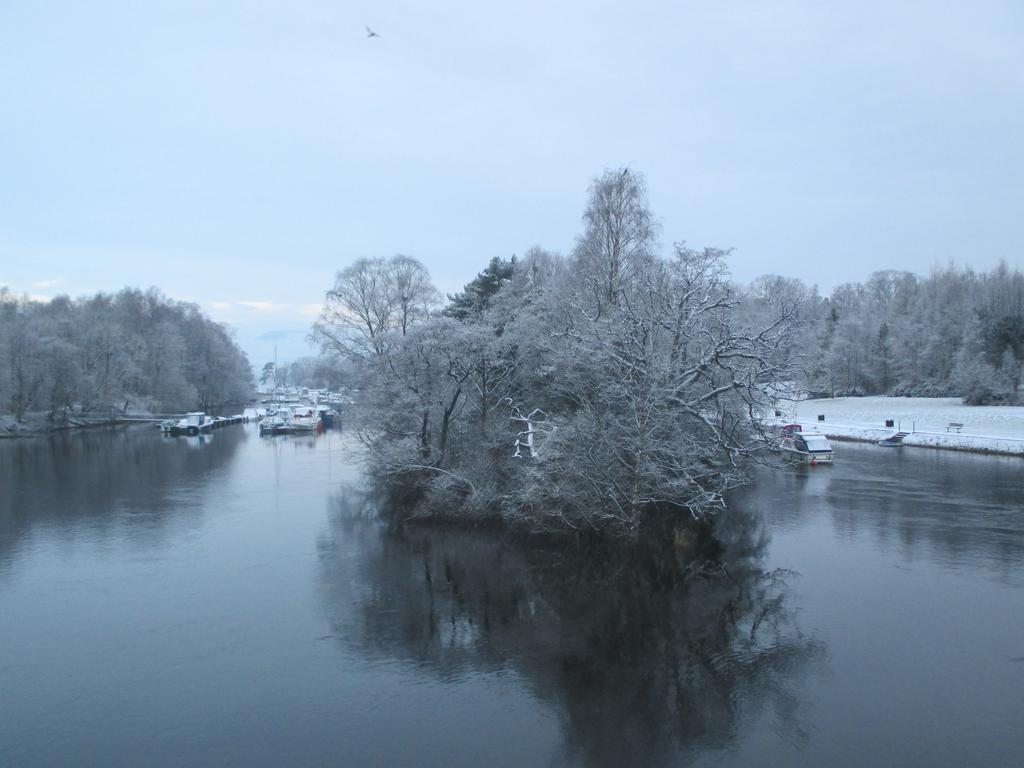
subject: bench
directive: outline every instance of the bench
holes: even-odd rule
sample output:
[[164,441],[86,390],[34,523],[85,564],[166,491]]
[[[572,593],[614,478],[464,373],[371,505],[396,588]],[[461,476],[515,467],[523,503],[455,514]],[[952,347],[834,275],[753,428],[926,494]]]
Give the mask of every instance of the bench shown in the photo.
[[948,433],[951,429],[955,429],[957,433],[960,433],[963,427],[963,423],[955,422],[950,422],[947,426],[946,430]]

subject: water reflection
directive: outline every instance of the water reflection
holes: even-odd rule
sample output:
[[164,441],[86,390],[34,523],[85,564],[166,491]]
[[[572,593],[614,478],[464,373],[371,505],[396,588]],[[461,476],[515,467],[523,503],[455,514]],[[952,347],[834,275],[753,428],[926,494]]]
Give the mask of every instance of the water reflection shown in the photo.
[[925,449],[883,449],[868,445],[842,443],[835,466],[759,472],[756,485],[734,495],[734,503],[758,507],[771,516],[772,524],[793,528],[826,514],[837,532],[846,541],[866,535],[878,550],[894,550],[906,558],[924,557],[941,565],[984,569],[1009,580],[1019,575],[1019,565],[1024,557],[1024,466],[1019,458],[969,455]]
[[800,692],[803,678],[824,657],[823,645],[801,634],[786,601],[788,574],[760,570],[765,538],[752,519],[735,513],[722,525],[727,547],[718,563],[696,575],[673,547],[628,550],[526,549],[516,541],[474,532],[387,526],[375,522],[360,496],[350,490],[334,499],[330,528],[320,541],[323,602],[335,636],[345,649],[365,656],[404,660],[448,682],[498,670],[513,670],[560,716],[564,747],[555,764],[616,765],[677,763],[696,750],[723,749],[732,745],[745,721],[767,715],[785,738],[799,745],[807,738]]
[[0,440],[0,553],[0,567],[33,529],[44,526],[67,531],[80,531],[83,526],[97,528],[111,524],[114,518],[151,528],[159,526],[165,513],[176,508],[187,512],[189,495],[209,485],[211,478],[228,465],[241,443],[248,438],[248,429],[228,428],[213,436],[171,438],[162,436],[152,428],[126,428],[114,427],[64,433],[45,438]]

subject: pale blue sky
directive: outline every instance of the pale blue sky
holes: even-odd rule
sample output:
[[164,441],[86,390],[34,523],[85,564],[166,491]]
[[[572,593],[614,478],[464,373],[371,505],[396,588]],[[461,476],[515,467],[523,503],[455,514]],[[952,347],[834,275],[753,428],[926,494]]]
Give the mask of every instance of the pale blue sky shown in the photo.
[[[1024,2],[515,2],[169,2],[0,0],[0,283],[39,296],[154,285],[232,324],[257,365],[273,348],[255,338],[266,331],[283,331],[282,358],[293,353],[335,271],[356,257],[408,253],[424,261],[443,290],[455,290],[491,259],[538,245],[565,252],[572,248],[589,179],[607,166],[628,165],[645,173],[664,240],[737,248],[730,265],[740,280],[775,271],[829,287],[887,267],[921,271],[951,259],[985,269],[1001,258],[1020,267],[1024,197]],[[366,23],[382,37],[365,39]]]

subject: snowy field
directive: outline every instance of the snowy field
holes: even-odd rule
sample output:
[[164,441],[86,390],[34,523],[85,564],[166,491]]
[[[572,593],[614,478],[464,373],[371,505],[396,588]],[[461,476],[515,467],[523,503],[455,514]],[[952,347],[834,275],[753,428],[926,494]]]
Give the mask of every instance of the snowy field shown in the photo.
[[[938,447],[952,449],[1024,455],[1024,406],[965,406],[956,398],[898,398],[877,396],[798,401],[783,408],[785,420],[802,424],[806,432],[818,432],[832,437],[876,441],[900,430],[911,433],[904,441],[906,445]],[[951,423],[963,423],[961,433],[946,427]],[[894,420],[896,427],[884,427],[887,419]],[[824,423],[817,420],[819,413],[825,416]]]

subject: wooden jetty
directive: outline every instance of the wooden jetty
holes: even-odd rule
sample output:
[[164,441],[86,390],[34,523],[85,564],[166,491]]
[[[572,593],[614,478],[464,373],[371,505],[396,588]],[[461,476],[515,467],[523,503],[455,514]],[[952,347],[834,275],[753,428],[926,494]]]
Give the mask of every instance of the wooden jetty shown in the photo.
[[248,423],[250,418],[242,414],[212,417],[204,412],[194,412],[178,414],[158,413],[135,414],[114,410],[104,412],[89,412],[75,415],[76,419],[115,424],[149,423],[158,425],[163,433],[177,436],[182,435],[195,435],[204,434],[227,426]]
[[203,412],[195,412],[187,414],[177,422],[165,421],[161,423],[162,430],[173,436],[178,436],[182,435],[193,436],[202,434],[231,425],[244,423],[247,419],[241,415],[237,415],[225,417],[211,417]]
[[911,433],[899,431],[887,438],[878,441],[878,445],[886,447],[902,447],[904,444],[903,440]]

